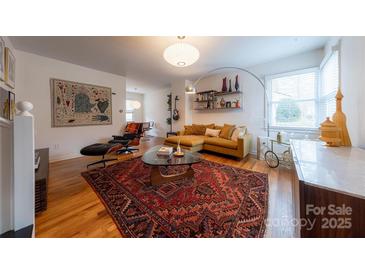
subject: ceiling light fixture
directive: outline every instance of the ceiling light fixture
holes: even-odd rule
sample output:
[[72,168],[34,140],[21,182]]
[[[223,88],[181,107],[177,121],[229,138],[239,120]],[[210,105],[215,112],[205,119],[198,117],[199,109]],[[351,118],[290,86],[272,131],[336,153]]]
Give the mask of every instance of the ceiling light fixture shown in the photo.
[[[199,50],[195,48],[195,47],[191,45],[186,43],[179,42],[167,47],[164,51],[163,56],[166,61],[172,65],[178,67],[186,67],[191,65],[194,63],[199,59],[200,55]],[[182,40],[186,37],[184,36],[178,36],[178,39]]]

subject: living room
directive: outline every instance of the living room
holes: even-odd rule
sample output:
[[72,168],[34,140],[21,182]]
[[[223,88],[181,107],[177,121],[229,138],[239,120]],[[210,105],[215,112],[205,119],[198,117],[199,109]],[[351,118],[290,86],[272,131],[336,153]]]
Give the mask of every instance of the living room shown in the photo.
[[[229,244],[240,246],[249,242],[243,238],[295,238],[365,238],[365,174],[363,168],[365,161],[365,124],[363,120],[365,57],[365,36],[347,36],[335,31],[329,37],[324,31],[311,34],[293,31],[284,35],[276,32],[262,35],[238,32],[216,36],[202,35],[193,31],[164,33],[128,33],[121,35],[104,31],[86,36],[74,32],[72,36],[44,33],[39,36],[9,32],[0,38],[1,71],[0,76],[0,199],[0,238],[47,238],[53,246],[52,238],[86,238],[92,247],[94,238],[241,238],[238,242],[222,242],[222,251],[230,249]],[[266,249],[274,253],[278,244],[290,251],[298,243],[306,246],[307,241],[287,243],[282,239]],[[145,247],[152,254],[155,247],[140,242],[136,254]],[[267,247],[256,241],[249,245],[251,251]],[[192,245],[195,258],[200,246],[188,241]],[[125,243],[126,239],[110,241],[114,251],[113,243]],[[76,249],[69,253],[77,256]]]
[[[364,99],[355,84],[363,82],[354,69],[362,69],[363,64],[358,55],[363,54],[364,37],[318,37],[102,37],[4,37],[6,45],[16,57],[16,102],[30,102],[33,107],[35,149],[47,149],[50,166],[47,177],[44,206],[35,212],[35,237],[70,237],[74,235],[102,237],[109,235],[89,230],[76,230],[67,224],[78,222],[82,228],[86,224],[67,216],[66,228],[62,226],[54,227],[47,226],[56,220],[65,221],[66,215],[59,214],[61,206],[69,214],[73,204],[69,200],[81,196],[82,192],[69,196],[67,191],[76,191],[81,187],[86,187],[84,170],[115,163],[115,159],[123,160],[142,156],[155,145],[165,145],[193,152],[203,152],[203,159],[266,173],[269,177],[270,190],[267,203],[261,208],[267,217],[260,216],[262,231],[255,236],[278,237],[299,237],[300,233],[291,220],[296,218],[295,211],[294,184],[285,177],[291,176],[292,154],[286,153],[291,139],[317,140],[322,133],[320,129],[322,122],[336,111],[336,94],[340,79],[344,98],[340,103],[347,118],[347,128],[353,147],[361,147],[363,140],[359,109],[352,107]],[[103,91],[103,87],[109,88],[111,106],[98,115],[110,112],[110,121],[82,121],[77,115],[58,120],[57,106],[62,99],[66,107],[79,104],[61,89],[61,95],[56,94],[60,85],[75,87],[81,91],[87,89]],[[191,65],[186,67],[172,66],[165,54],[169,45],[194,45],[202,55]],[[105,72],[112,70],[111,60],[116,60],[121,53],[139,63],[138,56],[146,61],[142,68],[137,67],[129,72],[130,78],[115,73]],[[111,137],[129,132],[128,126],[136,124],[141,125],[141,137],[125,145],[125,140],[116,140]],[[181,69],[193,68],[195,64],[200,70],[192,76],[177,77]],[[158,44],[159,62],[147,60],[156,58],[154,52],[142,54],[150,44]],[[109,51],[110,62],[100,64],[91,57]],[[220,55],[218,51],[226,52],[223,61],[216,60],[215,67],[203,65],[214,56]],[[243,66],[237,66],[238,49],[242,50]],[[284,91],[292,98],[293,102],[281,101]],[[125,236],[122,227],[117,223],[116,235]],[[116,56],[109,48],[120,43]],[[100,110],[100,102],[105,102],[103,97],[93,105]],[[271,206],[281,201],[283,208],[277,209]],[[215,45],[214,49],[205,49],[203,44]],[[284,109],[283,118],[278,117],[280,108]],[[64,48],[64,44],[73,44],[72,49]],[[161,83],[168,76],[174,81]],[[106,217],[108,226],[112,219]],[[72,184],[65,184],[76,177]],[[75,210],[75,218],[81,213]],[[88,100],[85,108],[92,105]],[[59,215],[54,220],[54,211]],[[134,44],[133,48],[128,48],[128,44]],[[156,77],[156,71],[160,71],[160,76]],[[88,60],[89,64],[85,64],[82,60]],[[147,65],[149,73],[144,71]],[[110,208],[104,212],[114,211]]]

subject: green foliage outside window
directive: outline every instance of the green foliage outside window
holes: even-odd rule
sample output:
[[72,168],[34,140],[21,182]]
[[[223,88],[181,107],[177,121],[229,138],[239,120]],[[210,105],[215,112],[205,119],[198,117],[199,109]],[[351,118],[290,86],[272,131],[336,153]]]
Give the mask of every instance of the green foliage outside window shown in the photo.
[[296,122],[300,120],[301,115],[301,111],[298,105],[294,100],[288,99],[284,99],[280,101],[279,102],[276,111],[276,121],[279,122]]

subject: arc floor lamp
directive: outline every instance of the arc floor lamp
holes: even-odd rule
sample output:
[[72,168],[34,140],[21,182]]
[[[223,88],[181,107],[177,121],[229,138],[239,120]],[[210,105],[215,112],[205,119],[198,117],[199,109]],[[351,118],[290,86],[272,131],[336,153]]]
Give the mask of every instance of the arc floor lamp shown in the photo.
[[261,86],[262,86],[264,94],[264,129],[267,133],[268,138],[269,136],[269,123],[267,117],[267,113],[268,105],[267,107],[268,99],[268,95],[267,97],[265,82],[261,80],[259,76],[258,76],[254,73],[246,69],[238,67],[220,67],[211,70],[202,75],[192,84],[185,86],[185,90],[187,94],[195,94],[196,92],[196,87],[199,82],[211,74],[222,70],[237,70],[242,71],[248,74],[258,81]]

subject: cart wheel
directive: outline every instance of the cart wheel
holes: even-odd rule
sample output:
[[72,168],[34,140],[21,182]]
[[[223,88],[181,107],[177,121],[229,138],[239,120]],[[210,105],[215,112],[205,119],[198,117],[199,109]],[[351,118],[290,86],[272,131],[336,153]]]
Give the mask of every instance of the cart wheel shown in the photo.
[[270,168],[275,168],[279,166],[279,159],[277,155],[272,151],[271,152],[270,150],[265,153],[265,160],[266,162]]

